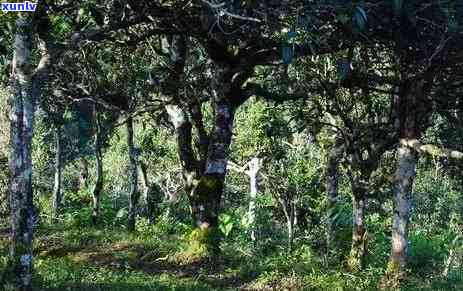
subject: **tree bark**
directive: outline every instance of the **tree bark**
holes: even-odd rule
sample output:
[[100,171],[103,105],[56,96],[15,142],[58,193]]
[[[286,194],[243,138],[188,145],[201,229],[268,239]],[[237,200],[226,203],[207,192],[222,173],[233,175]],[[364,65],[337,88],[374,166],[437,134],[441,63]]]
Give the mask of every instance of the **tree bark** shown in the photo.
[[336,231],[335,230],[336,206],[338,198],[339,176],[339,166],[344,150],[344,146],[343,141],[340,137],[336,137],[335,143],[332,147],[328,155],[328,161],[326,175],[327,200],[326,223],[326,244],[327,254],[331,251]]
[[249,222],[251,230],[250,235],[252,241],[256,242],[256,203],[258,192],[258,176],[260,169],[261,165],[261,161],[258,157],[253,157],[249,163],[249,169],[248,174],[250,178],[250,199],[249,203],[248,214]]
[[[182,82],[184,77],[184,69],[187,53],[187,42],[184,36],[174,35],[171,40],[169,53],[172,64],[171,72],[167,79],[162,85],[162,90],[166,103],[165,108],[175,129],[178,155],[181,163],[185,190],[188,195],[198,183],[201,170],[192,146],[192,124],[179,99],[178,84]],[[197,113],[192,116],[199,115],[197,111],[194,112]],[[203,121],[197,120],[201,123]]]
[[[214,131],[208,137],[201,125],[202,121],[198,106],[193,106],[191,100],[184,100],[184,103],[180,102],[178,94],[178,83],[183,80],[187,48],[186,39],[182,36],[173,36],[170,43],[170,56],[172,63],[171,74],[163,86],[163,94],[167,96],[166,109],[176,130],[179,157],[182,164],[185,189],[188,195],[192,217],[196,228],[191,235],[191,245],[199,251],[206,253],[215,253],[219,251],[219,242],[218,219],[220,203],[225,179],[229,148],[231,141],[235,109],[229,100],[237,99],[242,96],[235,96],[232,92],[230,66],[215,64],[215,71],[212,80],[212,89],[214,112]],[[195,155],[192,146],[192,125],[188,116],[188,112],[192,116],[199,131],[200,142],[199,159]],[[183,108],[186,102],[189,111]]]
[[417,155],[414,150],[405,145],[401,145],[398,150],[397,157],[396,184],[394,192],[395,198],[394,213],[392,231],[392,245],[391,254],[388,265],[388,273],[399,275],[405,271],[407,255],[408,236],[409,222],[411,214],[411,210],[413,183],[416,174],[415,170],[417,161]]
[[102,140],[102,135],[98,113],[95,110],[96,119],[95,117],[96,128],[94,150],[95,150],[96,172],[96,178],[94,187],[92,193],[93,202],[92,223],[95,227],[99,223],[100,213],[100,203],[101,193],[103,186],[103,160],[101,146]]
[[394,212],[391,243],[391,252],[386,272],[385,283],[391,286],[398,284],[401,278],[405,275],[407,259],[408,234],[412,205],[412,198],[413,184],[416,173],[416,167],[418,156],[418,152],[410,145],[410,141],[420,140],[419,139],[427,123],[426,117],[429,116],[429,109],[425,103],[430,101],[424,98],[425,94],[430,89],[432,80],[428,75],[429,80],[421,79],[404,80],[401,85],[398,104],[397,104],[399,132],[400,139],[397,156],[394,191]]
[[206,164],[206,169],[199,181],[190,194],[190,200],[193,218],[198,231],[201,232],[203,237],[207,237],[208,247],[214,252],[218,252],[218,218],[221,199],[227,167],[228,153],[232,135],[234,116],[234,110],[231,105],[222,99],[216,99],[215,105],[216,109],[215,124],[215,128],[209,148],[208,157]]
[[138,187],[138,179],[137,162],[136,153],[134,145],[133,134],[133,121],[132,117],[128,117],[126,125],[127,133],[127,138],[128,152],[130,167],[130,188],[129,199],[128,220],[127,227],[128,231],[135,231],[136,214],[136,210],[139,198]]
[[159,215],[159,205],[158,205],[161,201],[161,190],[159,186],[149,181],[146,164],[140,161],[140,167],[142,174],[143,184],[144,188],[143,197],[146,207],[149,224],[154,225],[156,222]]
[[288,240],[288,251],[291,252],[293,248],[294,234],[294,218],[293,220],[294,215],[290,215],[294,212],[291,211],[293,208],[291,208],[290,213],[288,217],[287,215],[287,222]]
[[81,191],[85,189],[86,189],[88,181],[88,162],[86,158],[87,157],[82,156],[80,159],[79,164],[79,190]]
[[[412,195],[414,179],[416,175],[416,167],[418,159],[418,151],[413,147],[414,141],[418,141],[423,133],[429,125],[429,120],[433,107],[429,95],[432,88],[435,75],[435,71],[427,70],[424,75],[404,78],[407,74],[402,72],[398,99],[395,105],[396,127],[398,131],[399,141],[399,145],[397,151],[396,169],[394,185],[394,211],[391,244],[391,251],[386,273],[379,285],[380,288],[397,288],[400,284],[401,279],[406,275],[408,236],[409,226],[412,207]],[[401,68],[412,67],[406,61],[404,64],[400,64]]]
[[359,195],[354,194],[352,198],[353,214],[352,242],[348,263],[350,270],[355,271],[359,271],[363,269],[365,265],[365,260],[367,252],[367,241],[366,237],[365,216],[365,199],[363,194]]
[[296,202],[294,200],[293,194],[291,193],[287,193],[286,192],[285,197],[279,197],[279,201],[282,207],[283,212],[285,216],[286,220],[288,236],[288,251],[291,252],[293,247],[294,236],[295,214],[296,214],[295,207]]
[[234,100],[230,82],[228,78],[230,74],[230,68],[226,66],[216,64],[212,87],[215,117],[214,124],[214,131],[211,133],[207,159],[205,166],[205,170],[198,183],[193,189],[190,194],[190,201],[193,219],[197,228],[196,230],[200,235],[204,247],[216,254],[219,250],[219,240],[218,219],[221,201],[227,169],[227,165],[229,154],[229,149],[232,138],[234,122],[235,109],[229,100]]
[[172,105],[166,105],[166,109],[175,128],[178,156],[182,166],[182,171],[185,189],[186,193],[191,193],[192,189],[198,182],[200,174],[192,145],[192,126],[186,114],[179,105],[170,104]]
[[[161,86],[163,94],[166,95],[166,109],[176,129],[177,141],[180,160],[182,164],[185,188],[189,198],[192,217],[196,228],[193,232],[191,238],[191,244],[208,253],[214,253],[219,251],[219,241],[218,218],[228,159],[228,153],[232,135],[235,109],[250,96],[243,93],[242,86],[252,73],[252,66],[240,62],[217,51],[223,49],[214,42],[205,44],[214,66],[214,71],[211,82],[214,113],[214,129],[209,134],[204,130],[202,116],[197,99],[193,96],[180,97],[178,89],[178,84],[183,81],[187,47],[185,36],[175,35],[171,39],[170,44],[171,74]],[[189,118],[192,119],[198,132],[199,144],[196,156],[192,148],[192,123]]]
[[9,160],[11,177],[10,184],[10,196],[12,231],[10,265],[18,280],[16,284],[20,290],[32,290],[33,248],[33,239],[37,221],[36,211],[33,202],[32,175],[33,171],[31,155],[32,151],[32,141],[34,126],[35,102],[34,82],[31,73],[31,61],[30,57],[32,46],[32,33],[33,27],[31,19],[20,15],[16,21],[16,33],[14,43],[13,74],[13,86],[14,92],[10,99],[11,109],[11,121],[10,134],[11,151]]
[[62,181],[61,177],[62,177],[62,147],[61,142],[62,136],[61,138],[62,132],[61,125],[57,125],[55,131],[56,146],[55,153],[55,169],[54,186],[52,202],[53,213],[52,214],[52,220],[55,224],[58,219],[60,208],[62,197],[61,189]]

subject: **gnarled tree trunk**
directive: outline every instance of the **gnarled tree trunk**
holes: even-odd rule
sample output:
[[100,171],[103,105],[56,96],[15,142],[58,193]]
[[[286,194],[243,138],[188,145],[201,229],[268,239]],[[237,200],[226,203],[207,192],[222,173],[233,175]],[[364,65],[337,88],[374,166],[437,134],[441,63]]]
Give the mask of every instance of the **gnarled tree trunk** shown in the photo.
[[13,76],[13,94],[10,99],[11,109],[11,133],[10,137],[11,151],[9,160],[11,177],[9,189],[10,193],[12,232],[10,264],[14,273],[18,280],[16,284],[20,290],[32,290],[33,246],[33,239],[37,221],[36,211],[33,202],[32,175],[32,140],[34,127],[35,97],[33,78],[30,73],[31,69],[30,56],[32,45],[32,35],[33,25],[30,17],[19,16],[16,22],[16,33],[14,43]]
[[[189,198],[192,217],[196,228],[192,233],[190,242],[193,250],[209,254],[219,252],[219,244],[218,218],[228,159],[228,153],[232,135],[235,110],[246,98],[242,91],[241,87],[249,74],[253,73],[249,67],[235,67],[234,62],[229,60],[225,61],[219,57],[220,53],[211,53],[214,65],[214,73],[212,77],[212,92],[214,111],[214,128],[211,133],[207,133],[203,125],[201,109],[199,102],[195,96],[180,96],[177,84],[183,80],[187,47],[186,40],[183,36],[172,36],[170,43],[170,56],[172,64],[170,77],[162,85],[162,91],[166,98],[166,109],[176,130],[177,142],[180,160],[182,165],[185,188]],[[192,146],[192,122],[198,131],[199,144],[196,156]],[[210,50],[218,49],[213,45],[207,45]]]
[[138,202],[139,198],[138,187],[138,175],[137,166],[136,153],[134,145],[133,134],[133,121],[132,117],[128,117],[126,125],[127,133],[127,139],[128,151],[130,167],[130,184],[129,203],[128,216],[127,229],[130,231],[135,231],[136,213],[136,209]]
[[[206,250],[215,253],[219,251],[219,243],[218,220],[221,199],[224,186],[224,182],[226,174],[229,148],[231,142],[234,118],[234,107],[226,101],[221,88],[216,87],[215,106],[215,128],[210,142],[207,161],[206,162],[206,168],[197,185],[195,186],[190,194],[190,200],[193,218],[197,227],[196,231],[198,240]],[[219,85],[225,86],[223,83]]]
[[184,79],[184,69],[187,53],[187,41],[184,36],[174,35],[170,42],[170,57],[172,64],[171,72],[168,78],[162,85],[162,90],[166,103],[165,108],[175,129],[178,155],[181,162],[185,191],[190,193],[195,185],[197,185],[201,170],[198,164],[192,145],[192,124],[189,118],[187,110],[184,109],[179,100],[178,84]]
[[61,125],[57,125],[55,131],[56,146],[55,153],[55,170],[54,185],[52,201],[52,220],[55,224],[58,218],[62,197],[61,189],[62,179],[61,180],[62,172],[62,147],[61,138],[62,140],[61,133]]

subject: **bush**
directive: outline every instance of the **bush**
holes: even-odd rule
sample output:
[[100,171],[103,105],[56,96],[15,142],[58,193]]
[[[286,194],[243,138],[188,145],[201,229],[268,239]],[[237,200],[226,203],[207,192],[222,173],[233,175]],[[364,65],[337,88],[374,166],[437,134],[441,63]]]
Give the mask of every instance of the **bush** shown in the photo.
[[419,273],[423,275],[442,270],[442,266],[446,257],[447,252],[445,248],[445,237],[442,235],[429,236],[422,232],[410,233],[409,258],[409,265],[413,272]]

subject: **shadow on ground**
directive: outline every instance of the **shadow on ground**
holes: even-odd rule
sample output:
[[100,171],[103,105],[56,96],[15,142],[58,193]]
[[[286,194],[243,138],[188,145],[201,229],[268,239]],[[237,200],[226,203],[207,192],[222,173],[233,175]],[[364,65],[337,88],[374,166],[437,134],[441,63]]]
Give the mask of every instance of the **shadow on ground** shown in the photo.
[[[142,245],[121,243],[119,242],[105,248],[93,247],[87,248],[83,247],[61,246],[49,246],[49,248],[37,250],[39,259],[62,258],[68,258],[77,265],[92,266],[101,269],[108,269],[117,272],[140,272],[147,275],[158,276],[167,275],[175,280],[175,289],[161,283],[157,286],[146,286],[134,284],[108,284],[59,286],[55,288],[41,290],[205,290],[204,287],[196,289],[193,284],[196,282],[203,286],[208,286],[212,289],[222,290],[227,289],[245,289],[245,285],[255,279],[257,276],[247,276],[243,278],[237,270],[240,264],[225,258],[219,258],[215,260],[202,260],[185,263],[174,262],[170,256],[164,256],[156,250],[147,249]],[[191,284],[181,284],[186,281]]]

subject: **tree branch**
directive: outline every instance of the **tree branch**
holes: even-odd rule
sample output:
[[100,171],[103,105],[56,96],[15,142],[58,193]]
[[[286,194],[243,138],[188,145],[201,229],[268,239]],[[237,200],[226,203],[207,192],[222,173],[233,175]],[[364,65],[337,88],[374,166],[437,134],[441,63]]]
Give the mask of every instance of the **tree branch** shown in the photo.
[[128,28],[135,25],[144,23],[147,19],[144,17],[137,17],[132,19],[125,22],[111,24],[100,29],[95,29],[78,32],[73,33],[68,41],[65,45],[72,49],[77,49],[80,45],[81,42],[86,41],[100,41],[111,38],[109,34],[115,31],[122,29]]
[[399,144],[409,147],[413,149],[419,153],[425,153],[433,156],[449,158],[456,159],[463,159],[463,152],[462,152],[455,150],[440,147],[436,145],[428,144],[424,144],[424,145],[419,141],[416,139],[401,139]]

